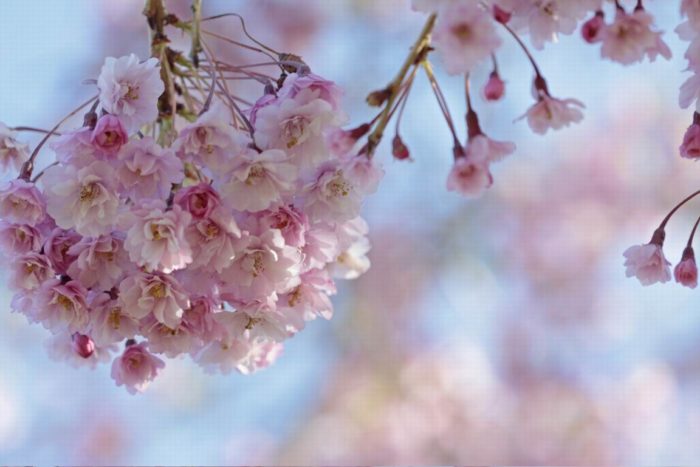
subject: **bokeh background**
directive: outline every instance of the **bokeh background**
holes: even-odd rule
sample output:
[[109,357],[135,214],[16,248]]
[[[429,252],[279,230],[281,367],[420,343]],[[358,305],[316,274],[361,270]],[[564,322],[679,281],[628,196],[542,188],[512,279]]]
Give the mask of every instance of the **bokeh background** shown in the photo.
[[[673,60],[627,67],[599,60],[599,47],[585,45],[576,34],[535,54],[555,96],[579,98],[588,105],[582,124],[541,138],[531,133],[524,122],[513,122],[531,104],[529,64],[509,38],[499,57],[502,75],[508,84],[506,100],[494,105],[475,99],[484,130],[494,138],[516,141],[518,153],[494,168],[495,184],[480,201],[470,201],[445,191],[444,182],[451,163],[451,140],[425,78],[420,75],[405,112],[402,134],[414,157],[412,163],[392,162],[386,142],[380,154],[388,174],[363,211],[371,226],[373,269],[356,282],[341,282],[333,321],[315,321],[287,344],[284,356],[272,367],[252,376],[210,376],[186,359],[172,361],[145,395],[132,396],[112,384],[108,364],[91,372],[51,360],[44,347],[46,331],[9,312],[10,293],[3,287],[0,302],[0,464],[298,464],[688,464],[700,458],[700,292],[669,284],[645,288],[624,277],[621,252],[630,244],[646,242],[660,219],[679,199],[697,188],[699,168],[676,153],[692,114],[677,107],[685,46],[672,31],[679,20],[678,1],[646,1],[674,54]],[[93,92],[82,81],[96,76],[105,56],[148,52],[141,0],[0,1],[0,119],[9,125],[49,126]],[[250,31],[274,47],[300,53],[317,73],[337,81],[346,91],[346,108],[356,125],[371,117],[363,96],[391,80],[424,20],[402,0],[205,1],[205,15],[234,11],[245,15]],[[677,262],[700,204],[689,205],[669,225],[666,251]],[[462,81],[439,72],[453,114],[464,114]],[[241,38],[239,24],[232,18],[206,27]],[[172,0],[168,7],[187,18],[186,0]],[[475,74],[480,87],[489,69]]]

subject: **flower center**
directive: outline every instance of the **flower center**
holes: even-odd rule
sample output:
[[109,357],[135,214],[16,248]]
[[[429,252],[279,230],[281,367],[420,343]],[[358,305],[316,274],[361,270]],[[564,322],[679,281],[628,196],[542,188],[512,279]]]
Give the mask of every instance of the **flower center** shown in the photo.
[[80,192],[80,202],[90,201],[94,200],[100,193],[101,189],[99,184],[93,182],[83,186]]
[[463,23],[453,27],[451,31],[454,36],[458,38],[462,43],[467,42],[471,39],[472,35],[472,30],[471,26],[467,23]]
[[128,84],[127,87],[127,91],[125,95],[124,94],[125,99],[132,101],[135,100],[139,98],[139,87]]
[[299,143],[305,132],[306,127],[308,124],[306,117],[300,116],[295,116],[283,121],[283,129],[282,133],[287,142],[286,145],[288,149],[290,149]]
[[71,300],[67,297],[61,294],[57,294],[59,295],[56,298],[56,302],[61,305],[64,309],[68,311],[72,309],[73,308],[73,304]]
[[148,294],[152,297],[157,299],[161,299],[165,297],[166,293],[166,288],[164,284],[162,283],[158,283],[150,287]]
[[111,328],[117,331],[120,327],[121,321],[121,307],[115,307],[110,310],[109,315],[107,321]]
[[344,196],[348,196],[351,189],[351,185],[343,178],[341,173],[339,173],[328,183],[327,187],[331,195],[335,197]]
[[250,171],[249,169],[248,175],[245,181],[246,185],[254,185],[261,181],[264,177],[265,173],[265,169],[259,164],[254,164],[256,165],[251,166]]

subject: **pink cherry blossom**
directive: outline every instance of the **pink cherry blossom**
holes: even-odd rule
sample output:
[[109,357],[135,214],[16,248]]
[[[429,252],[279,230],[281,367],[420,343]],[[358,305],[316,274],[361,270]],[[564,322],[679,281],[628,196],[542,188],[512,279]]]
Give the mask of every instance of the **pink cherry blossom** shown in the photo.
[[[67,330],[63,330],[53,335],[52,335],[46,343],[46,347],[50,358],[57,361],[67,362],[75,368],[86,367],[93,369],[99,364],[111,361],[111,353],[117,350],[115,345],[107,346],[100,346],[94,343],[90,344],[92,340],[90,336],[85,335],[78,333],[72,333]],[[78,340],[75,336],[82,336]]]
[[72,262],[76,260],[77,256],[70,254],[70,248],[81,240],[81,236],[72,230],[66,230],[59,228],[54,228],[46,239],[43,246],[44,254],[46,255],[55,271],[60,274],[66,274]]
[[326,142],[326,131],[342,124],[345,117],[334,110],[331,104],[321,98],[314,98],[315,92],[308,88],[302,90],[293,97],[286,98],[258,110],[255,131],[256,142],[264,149],[278,149],[286,152],[303,173],[309,173],[318,164],[329,158],[329,153]]
[[336,233],[332,226],[319,222],[312,225],[306,232],[306,242],[302,249],[303,257],[303,263],[302,270],[305,272],[312,269],[319,268],[323,268],[326,264],[334,261],[340,252],[340,247]]
[[667,261],[663,253],[662,245],[657,243],[648,243],[648,244],[632,246],[624,252],[626,271],[626,277],[636,276],[641,284],[646,286],[658,282],[668,282],[671,278],[670,262]]
[[556,130],[569,126],[572,123],[579,123],[583,118],[583,114],[579,108],[585,108],[584,104],[575,99],[560,99],[554,98],[545,94],[541,94],[537,102],[520,118],[526,118],[531,129],[538,134],[545,134],[549,129]]
[[87,304],[87,290],[76,281],[69,281],[65,283],[58,279],[49,279],[42,284],[38,291],[36,304],[33,318],[45,327],[55,333],[65,329],[71,332],[81,332],[85,330],[89,321],[89,310]]
[[280,230],[286,244],[291,246],[302,247],[306,242],[305,235],[309,227],[309,222],[308,218],[304,212],[292,205],[287,206],[279,206],[276,210],[261,212],[259,220],[260,228],[264,230],[272,229],[276,229]]
[[362,195],[367,195],[375,193],[385,173],[381,165],[373,158],[369,158],[364,155],[358,155],[348,159],[343,168],[345,175]]
[[137,273],[126,278],[119,286],[120,291],[119,300],[123,311],[129,316],[135,319],[140,320],[152,315],[157,321],[173,329],[177,328],[180,323],[185,309],[189,308],[189,300],[187,296],[182,290],[181,286],[174,277],[161,273]]
[[119,299],[111,297],[109,293],[102,293],[94,294],[89,304],[91,310],[90,314],[89,331],[91,338],[99,345],[108,345],[120,342],[125,339],[132,338],[139,332],[139,324],[138,320],[129,315],[123,307],[122,303]]
[[145,343],[135,344],[127,346],[122,355],[116,358],[113,362],[111,371],[111,375],[118,387],[124,385],[130,394],[135,394],[138,392],[143,392],[148,386],[157,376],[165,364],[162,360],[148,351],[148,345]]
[[221,200],[219,194],[210,184],[202,182],[179,190],[175,193],[174,199],[174,203],[179,205],[182,209],[190,213],[194,219],[200,219],[208,217],[214,209],[221,205]]
[[40,252],[42,245],[42,240],[41,233],[34,227],[23,224],[12,224],[4,221],[0,221],[0,250],[7,257],[22,255],[32,252]]
[[145,202],[125,216],[125,220],[129,220],[131,226],[127,232],[124,247],[128,251],[131,261],[138,265],[162,271],[168,273],[174,270],[180,269],[192,262],[192,251],[185,237],[185,231],[191,220],[192,216],[177,205],[173,205],[171,209],[167,209],[165,201],[157,200],[150,200]]
[[97,287],[102,290],[108,290],[119,283],[125,274],[133,269],[123,245],[123,239],[118,235],[113,234],[96,237],[84,238],[69,249],[67,254],[77,258],[69,266],[67,272],[70,277],[80,282],[84,287],[89,288]]
[[222,165],[229,155],[241,152],[251,143],[250,139],[246,134],[232,126],[232,117],[229,109],[220,102],[216,101],[208,110],[198,117],[196,121],[184,127],[180,132],[173,146],[175,152],[183,158],[197,162],[209,167],[216,169]]
[[356,237],[349,246],[342,251],[337,257],[334,263],[330,264],[329,271],[333,277],[349,280],[357,278],[369,270],[371,263],[367,255],[371,249],[371,245],[368,238],[363,234]]
[[41,179],[47,201],[47,211],[55,220],[57,225],[65,229],[74,229],[77,233],[87,236],[97,236],[111,231],[115,223],[120,202],[116,190],[116,182],[113,169],[106,162],[96,161],[85,167],[78,169],[70,165],[59,165],[49,168]]
[[505,92],[505,83],[500,77],[497,71],[493,71],[490,75],[488,80],[483,89],[484,98],[489,101],[495,101],[499,100],[504,96]]
[[448,2],[440,11],[433,35],[435,47],[440,55],[446,71],[451,75],[467,73],[482,61],[488,58],[501,44],[501,40],[496,32],[494,24],[487,12],[474,2],[467,0]]
[[230,265],[236,254],[237,239],[241,238],[241,232],[230,212],[225,207],[217,207],[205,218],[194,220],[187,229],[185,234],[188,243],[191,247],[193,260],[190,265],[193,269],[205,267],[211,268],[219,272]]
[[99,100],[101,106],[106,112],[118,116],[128,131],[135,131],[144,124],[154,120],[158,116],[157,101],[164,90],[164,86],[160,76],[160,67],[157,59],[151,58],[141,63],[136,55],[132,54],[121,58],[107,57],[98,78],[97,85],[100,91]]
[[250,301],[267,298],[275,294],[284,292],[295,286],[298,281],[298,273],[301,259],[298,249],[285,245],[281,232],[277,230],[269,230],[258,236],[244,234],[238,243],[238,252],[231,265],[221,273],[221,278],[225,281],[224,288],[238,300]]
[[463,156],[457,157],[448,176],[446,184],[448,191],[456,191],[466,196],[473,197],[477,197],[482,195],[484,191],[492,185],[493,181],[489,166],[490,162],[490,158],[488,142],[486,138],[478,135],[475,139],[471,140],[465,149]]
[[693,289],[697,287],[698,279],[698,271],[693,250],[692,247],[687,247],[683,253],[683,256],[681,260],[674,269],[674,275],[676,282],[682,285]]
[[306,100],[321,99],[329,103],[334,110],[339,110],[341,106],[342,90],[332,81],[323,78],[315,74],[309,72],[304,74],[296,73],[290,73],[286,78],[278,94],[278,99],[294,98],[304,90],[312,91],[304,94]]
[[22,165],[29,157],[29,149],[27,145],[19,142],[16,138],[16,133],[8,128],[4,123],[0,122],[0,167],[3,171],[7,171],[10,166],[18,173],[21,169]]
[[[351,219],[359,215],[362,199],[362,193],[358,190],[359,186],[350,178],[351,174],[346,172],[342,163],[330,162],[321,167],[315,180],[307,184],[304,189],[305,194],[303,207],[311,220],[324,219],[335,221],[342,221]],[[373,182],[370,178],[376,176],[373,172],[367,180],[370,188]]]
[[647,54],[652,62],[658,54],[670,60],[671,52],[667,45],[661,39],[661,33],[652,31],[651,26],[653,19],[645,10],[636,10],[630,14],[618,9],[613,23],[603,28],[601,35],[602,43],[601,56],[626,65],[641,61]]
[[306,321],[308,321],[320,316],[326,319],[331,319],[333,312],[333,306],[329,296],[336,293],[336,288],[334,283],[327,271],[319,269],[313,269],[301,275],[301,283],[294,289],[288,293],[280,297],[278,305],[284,309],[288,309],[298,314]]
[[681,157],[696,160],[700,159],[700,124],[694,122],[687,130],[683,138],[683,142],[679,149]]
[[65,164],[70,164],[78,168],[82,168],[91,163],[97,158],[97,149],[91,142],[93,131],[90,127],[83,127],[74,131],[64,133],[53,140],[50,146],[54,151],[59,162]]
[[128,137],[126,130],[118,117],[108,114],[104,114],[98,121],[91,135],[90,141],[97,150],[98,153],[110,158],[115,155],[123,145],[127,143]]
[[14,259],[10,264],[10,273],[9,286],[15,290],[34,290],[41,286],[41,284],[54,277],[55,274],[48,259],[45,255],[35,252],[31,252]]
[[297,168],[290,161],[288,156],[282,150],[271,149],[259,153],[249,150],[232,158],[226,175],[217,186],[227,204],[238,210],[255,212],[267,209],[281,202],[284,197],[291,193],[294,188],[297,175]]
[[167,199],[171,190],[172,184],[180,183],[184,176],[183,163],[175,156],[171,150],[162,148],[150,136],[145,138],[132,140],[123,148],[118,157],[121,164],[118,173],[120,182],[126,194],[132,198],[154,198]]
[[8,182],[0,189],[0,218],[13,223],[35,226],[44,219],[46,212],[46,203],[42,194],[33,183],[20,179],[15,179]]

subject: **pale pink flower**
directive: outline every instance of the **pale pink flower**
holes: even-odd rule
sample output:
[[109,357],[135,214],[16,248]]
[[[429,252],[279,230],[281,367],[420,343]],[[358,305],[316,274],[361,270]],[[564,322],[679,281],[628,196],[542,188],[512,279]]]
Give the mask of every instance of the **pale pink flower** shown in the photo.
[[226,203],[237,210],[254,212],[264,210],[281,202],[284,197],[292,193],[294,189],[297,175],[297,168],[290,161],[288,156],[282,150],[271,149],[258,153],[250,149],[231,158],[227,173],[220,183],[219,190]]
[[219,195],[210,184],[202,182],[179,190],[175,193],[174,199],[174,203],[179,205],[182,209],[190,213],[194,219],[200,219],[208,217],[214,209],[221,205],[221,200]]
[[130,394],[135,394],[138,392],[143,392],[156,377],[165,364],[161,359],[149,352],[146,343],[134,344],[127,346],[122,355],[116,358],[112,364],[111,375],[118,387],[124,385],[127,390]]
[[488,58],[501,44],[501,40],[496,32],[494,23],[487,12],[474,2],[467,0],[448,3],[439,13],[433,36],[433,41],[436,49],[440,55],[446,71],[451,75],[467,73],[482,61]]
[[510,142],[505,142],[494,140],[483,134],[478,134],[470,139],[469,143],[466,149],[467,153],[474,152],[482,153],[483,152],[487,154],[487,158],[489,162],[498,162],[514,152],[516,148],[514,143]]
[[28,160],[30,155],[28,145],[19,142],[16,138],[16,133],[8,128],[4,123],[0,122],[0,166],[3,171],[7,171],[10,166],[19,173],[24,162]]
[[334,261],[340,252],[340,247],[336,233],[332,227],[324,223],[316,223],[306,232],[306,243],[302,249],[303,257],[303,264],[302,271],[306,272],[312,269],[319,268],[323,268],[326,264]]
[[123,240],[117,233],[89,238],[84,238],[69,249],[67,254],[76,258],[68,268],[68,275],[72,278],[78,280],[85,288],[92,288],[96,286],[102,290],[108,290],[119,283],[125,274],[133,268],[123,246]]
[[14,259],[10,264],[10,273],[9,286],[15,290],[35,290],[48,280],[53,278],[55,274],[48,259],[45,255],[35,252],[31,252]]
[[67,132],[54,138],[50,145],[56,154],[57,161],[64,164],[70,164],[76,167],[84,167],[94,161],[97,155],[97,151],[91,142],[93,130],[89,127],[83,127],[79,129],[71,132]]
[[658,54],[670,60],[671,51],[661,38],[661,33],[652,31],[651,26],[654,18],[643,10],[636,10],[630,14],[618,9],[613,23],[604,27],[601,33],[602,43],[601,56],[626,65],[641,61],[646,54],[650,59],[653,62]]
[[261,228],[265,230],[270,229],[276,229],[280,230],[286,244],[291,246],[300,247],[306,243],[305,234],[309,227],[309,220],[305,213],[292,205],[287,206],[279,206],[275,211],[267,211],[260,213],[259,222]]
[[211,168],[219,168],[231,154],[235,154],[244,150],[251,142],[249,136],[232,126],[232,117],[228,108],[218,101],[214,101],[209,109],[198,117],[196,121],[184,127],[173,145],[174,151],[183,158],[190,159]]
[[173,153],[170,149],[164,149],[150,137],[130,141],[119,154],[118,158],[121,163],[118,173],[120,182],[126,194],[133,199],[144,198],[155,198],[166,199],[169,195],[173,184],[180,183],[184,176],[183,163]]
[[694,252],[692,247],[687,247],[684,251],[681,260],[674,269],[674,275],[676,282],[693,289],[696,288],[698,281],[698,269],[696,264]]
[[7,256],[12,256],[23,255],[32,252],[40,252],[42,245],[41,233],[35,228],[31,226],[23,224],[12,224],[4,221],[0,221],[0,251]]
[[221,337],[224,332],[219,323],[215,318],[219,302],[208,296],[192,297],[190,307],[185,312],[183,316],[183,321],[191,332],[197,336],[203,343],[208,342]]
[[316,165],[328,159],[330,154],[326,142],[326,130],[332,128],[340,126],[344,119],[327,101],[319,98],[308,99],[315,94],[312,89],[303,89],[292,98],[281,99],[275,103],[262,108],[257,112],[255,131],[256,142],[264,149],[277,149],[285,151],[293,162],[305,173],[311,172]]
[[97,85],[100,91],[99,100],[101,107],[109,113],[118,116],[124,124],[128,131],[135,131],[144,124],[155,120],[158,115],[157,101],[164,90],[164,85],[160,76],[160,66],[157,59],[151,58],[141,63],[136,55],[131,55],[118,58],[110,57],[106,58],[97,81]]
[[108,163],[101,161],[96,161],[81,169],[68,165],[58,165],[47,169],[41,180],[47,200],[47,211],[55,220],[57,225],[65,229],[74,229],[77,233],[87,236],[95,236],[111,232],[116,220],[119,206],[119,199],[116,192],[116,178],[113,170]]
[[283,309],[285,313],[289,310],[300,315],[306,322],[320,316],[326,319],[331,319],[333,312],[333,307],[330,296],[336,293],[336,288],[334,283],[327,271],[319,269],[313,269],[301,275],[301,283],[295,288],[287,294],[280,296],[278,306]]
[[[656,238],[647,244],[632,246],[624,252],[626,271],[626,277],[636,276],[642,285],[650,285],[657,282],[668,282],[671,278],[670,262],[665,257],[663,253],[662,246],[663,239],[660,240]],[[657,237],[657,232],[654,236]]]
[[223,328],[225,334],[254,340],[260,338],[280,342],[290,337],[304,325],[303,320],[289,321],[296,318],[290,315],[286,316],[274,307],[264,301],[255,301],[248,303],[240,303],[236,305],[236,311],[232,313],[227,312],[215,314],[215,318]]
[[190,223],[192,216],[177,205],[173,205],[171,209],[167,209],[165,201],[157,200],[146,200],[139,207],[134,209],[125,217],[124,222],[128,219],[131,225],[126,234],[125,248],[128,252],[131,261],[139,265],[169,273],[175,270],[183,268],[192,262],[192,251],[185,237],[185,230]]
[[[700,100],[698,100],[698,96],[700,96],[700,74],[694,73],[681,85],[679,97],[679,105],[683,108],[688,108],[695,100],[696,106],[695,104],[696,111],[700,111]],[[697,43],[700,44],[700,39]]]
[[484,87],[483,92],[484,98],[489,101],[495,101],[499,100],[504,96],[505,92],[505,83],[500,77],[497,71],[493,71],[490,75],[488,80]]
[[196,335],[193,334],[187,325],[182,320],[176,328],[171,328],[159,322],[152,316],[149,316],[142,321],[141,333],[148,341],[150,349],[154,352],[165,355],[170,358],[174,358],[193,350],[199,345],[199,341]]
[[188,243],[192,249],[193,262],[189,266],[194,269],[199,268],[211,268],[218,272],[229,266],[236,254],[236,242],[241,236],[241,232],[230,211],[226,208],[220,206],[211,211],[208,217],[194,220],[186,230],[185,235]]
[[189,300],[178,281],[170,275],[159,273],[139,273],[130,276],[123,280],[119,287],[120,291],[119,299],[122,309],[129,316],[135,319],[140,320],[152,315],[159,322],[173,329],[178,327],[184,312],[189,306]]
[[362,235],[356,237],[350,245],[338,255],[334,263],[329,265],[329,271],[332,277],[345,279],[348,280],[355,279],[369,270],[371,263],[367,255],[371,248],[371,244],[366,236]]
[[42,194],[33,183],[20,179],[15,179],[8,182],[0,190],[0,218],[13,223],[35,226],[43,220],[46,214],[46,203]]
[[446,185],[448,191],[456,191],[466,196],[473,197],[478,197],[482,195],[484,191],[492,185],[493,181],[489,166],[489,160],[488,147],[485,140],[470,141],[464,152],[464,156],[457,157],[447,178]]
[[35,321],[39,322],[47,329],[55,333],[65,329],[71,332],[84,332],[89,321],[89,310],[87,304],[87,290],[76,281],[69,281],[65,283],[58,279],[49,279],[42,284],[38,291],[33,317]]
[[121,147],[127,143],[128,137],[126,130],[118,117],[108,114],[106,114],[99,118],[91,135],[90,141],[97,150],[97,153],[107,157],[114,157]]
[[44,254],[46,255],[55,271],[60,274],[65,274],[73,261],[77,258],[69,252],[71,247],[81,240],[81,236],[72,230],[66,230],[59,228],[55,228],[46,239],[43,246]]
[[121,301],[111,297],[109,293],[103,293],[94,294],[90,302],[90,309],[89,334],[98,345],[107,345],[120,342],[126,339],[134,337],[139,332],[139,322],[126,312]]
[[583,118],[583,112],[577,107],[584,108],[584,104],[575,99],[556,99],[541,92],[538,101],[532,106],[528,110],[520,119],[526,118],[531,129],[538,134],[545,134],[549,129],[556,130],[569,126],[572,123],[579,123]]
[[700,124],[694,122],[687,130],[684,136],[682,144],[679,149],[681,157],[696,160],[700,159]]
[[312,92],[304,93],[304,98],[308,101],[315,99],[321,99],[329,103],[335,111],[341,108],[342,91],[333,81],[327,80],[319,76],[309,72],[304,74],[296,73],[291,73],[286,77],[282,86],[278,93],[278,99],[294,98],[304,90],[308,90]]
[[[360,212],[363,193],[359,191],[355,181],[350,178],[350,174],[345,172],[343,164],[335,162],[326,164],[319,168],[317,178],[304,187],[304,201],[303,208],[311,220],[328,220],[340,222],[356,217]],[[372,182],[368,177],[367,181],[371,184]]]
[[275,229],[264,231],[261,235],[257,236],[244,233],[238,244],[238,250],[232,264],[221,273],[221,277],[225,281],[224,288],[239,300],[250,301],[267,298],[275,294],[284,292],[295,286],[298,281],[298,275],[301,258],[298,249],[285,245],[281,232]]
[[346,177],[351,180],[356,189],[363,195],[367,195],[375,193],[385,173],[380,163],[376,162],[375,158],[369,158],[364,155],[357,155],[348,159],[344,164],[343,170]]

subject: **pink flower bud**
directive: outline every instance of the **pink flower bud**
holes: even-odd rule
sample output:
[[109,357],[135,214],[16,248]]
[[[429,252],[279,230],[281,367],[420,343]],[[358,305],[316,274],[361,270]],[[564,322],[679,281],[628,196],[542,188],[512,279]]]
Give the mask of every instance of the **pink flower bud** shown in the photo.
[[507,24],[511,19],[512,13],[505,10],[499,7],[498,5],[494,4],[493,7],[493,16],[496,21],[503,24]]
[[674,270],[674,275],[676,282],[682,285],[693,289],[697,286],[698,280],[698,271],[693,250],[692,247],[687,247],[684,251],[681,261],[676,266]]
[[681,157],[696,160],[700,159],[700,124],[694,122],[687,130],[684,136],[682,144],[679,149]]
[[392,141],[392,153],[394,158],[398,160],[405,160],[410,159],[410,153],[407,147],[403,142],[400,136],[397,134]]
[[72,336],[72,347],[75,353],[82,357],[86,359],[91,357],[94,353],[95,349],[95,345],[93,341],[89,336],[81,334],[76,332]]
[[584,23],[581,30],[581,33],[584,40],[589,43],[593,43],[597,42],[602,39],[600,33],[604,25],[604,20],[602,12],[597,12],[595,16]]
[[500,77],[497,71],[493,71],[490,75],[489,79],[486,84],[483,90],[486,100],[491,101],[496,101],[502,98],[505,92],[505,83]]

